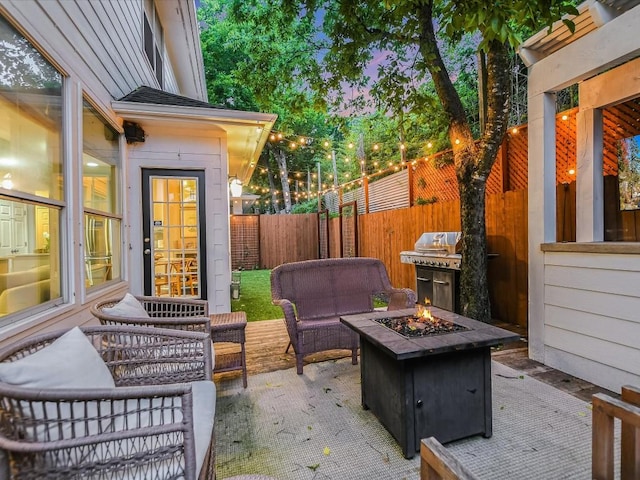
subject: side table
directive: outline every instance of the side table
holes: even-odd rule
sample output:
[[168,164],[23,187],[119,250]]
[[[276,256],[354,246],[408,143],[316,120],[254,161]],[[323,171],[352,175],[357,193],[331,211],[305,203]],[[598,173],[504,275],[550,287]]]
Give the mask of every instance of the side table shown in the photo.
[[245,329],[247,324],[246,315],[242,310],[237,312],[223,313],[210,315],[211,323],[211,336],[212,342],[236,343],[240,344],[240,352],[215,354],[215,362],[214,373],[242,370],[244,388],[247,388],[247,376],[245,346]]

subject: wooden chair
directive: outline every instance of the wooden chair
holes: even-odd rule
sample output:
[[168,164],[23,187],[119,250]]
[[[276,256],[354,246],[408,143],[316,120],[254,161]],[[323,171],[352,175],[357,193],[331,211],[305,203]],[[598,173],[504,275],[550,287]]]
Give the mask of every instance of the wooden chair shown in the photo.
[[163,260],[157,260],[154,265],[154,283],[156,291],[156,296],[160,297],[163,293],[163,289],[167,288],[167,294],[172,297],[175,296],[180,296],[180,275],[174,262]]
[[197,295],[198,285],[198,267],[196,259],[192,258],[185,258],[183,262],[179,264],[178,269],[182,286],[183,293],[189,292],[193,296]]
[[621,463],[620,480],[636,480],[640,478],[640,388],[633,386],[623,386],[620,400],[605,394],[594,394],[592,402],[593,407],[592,436],[592,479],[597,480],[611,480],[615,479],[614,470],[614,418],[621,419]]
[[477,477],[467,470],[446,448],[441,445],[435,437],[430,437],[421,441],[421,459],[420,480],[477,480]]

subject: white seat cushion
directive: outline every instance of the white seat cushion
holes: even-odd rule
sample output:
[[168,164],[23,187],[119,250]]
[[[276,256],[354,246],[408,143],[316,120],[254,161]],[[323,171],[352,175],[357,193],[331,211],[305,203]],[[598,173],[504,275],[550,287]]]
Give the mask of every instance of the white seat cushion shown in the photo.
[[[211,440],[213,430],[216,401],[216,388],[213,381],[205,380],[191,383],[193,398],[193,419],[196,463],[197,473],[201,471]],[[114,427],[115,431],[137,428],[141,428],[166,424],[178,423],[182,422],[182,416],[178,413],[173,417],[169,410],[162,410],[164,414],[158,415],[165,404],[162,399],[127,400],[127,409],[136,412],[116,419]],[[160,464],[154,467],[154,471],[164,473],[168,478],[173,474],[176,467],[171,461],[164,464]],[[124,404],[116,401],[115,411],[119,413],[123,410]],[[175,406],[180,407],[179,399]]]
[[123,299],[112,307],[105,307],[101,310],[106,314],[119,317],[132,318],[149,318],[148,314],[141,303],[132,295],[130,293],[126,293]]

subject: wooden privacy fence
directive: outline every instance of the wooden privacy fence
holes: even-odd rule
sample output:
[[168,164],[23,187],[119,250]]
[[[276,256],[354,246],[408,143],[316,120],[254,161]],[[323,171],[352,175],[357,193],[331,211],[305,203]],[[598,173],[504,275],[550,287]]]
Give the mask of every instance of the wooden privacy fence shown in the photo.
[[[492,310],[494,318],[526,327],[527,316],[527,191],[516,191],[487,197],[486,214],[489,253],[497,253],[498,257],[489,262],[489,276]],[[400,251],[413,249],[415,242],[424,231],[460,231],[459,201],[452,201],[401,209],[389,210],[357,216],[357,231],[358,255],[379,258],[384,262],[394,286],[416,289],[414,265],[400,263]],[[283,263],[320,258],[317,214],[298,215],[250,215],[234,216],[232,222],[232,239],[243,239],[250,247],[232,245],[232,265],[234,269],[271,268]],[[341,230],[344,226],[337,217],[322,221],[329,224],[329,257],[339,257],[341,250]],[[256,236],[253,240],[247,238],[249,230]],[[241,262],[246,258],[252,259],[248,265]],[[234,259],[233,252],[239,252],[240,257]],[[236,229],[242,230],[243,235],[234,233]],[[258,263],[253,263],[254,258],[259,258]]]
[[[527,191],[514,191],[487,197],[486,210],[488,252],[499,254],[489,262],[488,274],[492,315],[496,319],[523,326],[527,326],[527,290],[528,286],[527,251]],[[379,212],[359,216],[359,233],[360,255],[380,258],[386,264],[393,286],[415,288],[415,268],[412,264],[400,264],[400,251],[412,250],[416,241],[423,232],[444,231],[460,231],[459,201],[452,201],[402,209]]]

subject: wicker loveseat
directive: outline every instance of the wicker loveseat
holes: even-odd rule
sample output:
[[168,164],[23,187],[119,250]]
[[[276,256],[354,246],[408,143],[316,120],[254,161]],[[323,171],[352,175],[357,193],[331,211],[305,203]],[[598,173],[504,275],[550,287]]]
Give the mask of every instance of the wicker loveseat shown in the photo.
[[375,295],[385,297],[389,301],[388,308],[392,309],[413,307],[416,302],[416,293],[409,289],[396,289],[391,286],[384,264],[379,259],[359,257],[333,259],[313,260],[283,264],[273,269],[271,273],[271,289],[273,303],[283,309],[287,330],[296,355],[297,374],[303,374],[303,357],[316,352],[334,349],[348,349],[352,351],[352,363],[357,365],[358,336],[339,321],[340,316],[373,311]]
[[121,298],[102,301],[95,304],[91,309],[92,314],[99,319],[100,323],[104,325],[127,325],[150,326],[200,332],[210,334],[210,320],[208,310],[208,304],[207,300],[145,296],[134,296],[141,305],[148,316],[116,315],[108,313],[109,309],[121,302]]
[[25,479],[70,478],[111,479],[215,478],[214,420],[216,391],[211,378],[211,343],[207,334],[146,327],[116,326],[98,326],[44,334],[28,338],[0,350],[0,450],[9,461],[4,463],[0,478],[6,478],[9,463],[12,478]]

